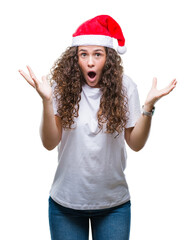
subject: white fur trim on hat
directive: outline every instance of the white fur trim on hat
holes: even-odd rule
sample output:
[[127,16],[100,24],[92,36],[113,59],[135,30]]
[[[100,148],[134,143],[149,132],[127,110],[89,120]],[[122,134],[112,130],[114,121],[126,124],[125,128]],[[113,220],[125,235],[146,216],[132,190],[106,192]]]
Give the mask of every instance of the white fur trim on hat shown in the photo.
[[83,46],[91,45],[95,45],[108,47],[113,48],[113,39],[111,37],[102,35],[78,35],[80,36],[73,37],[72,42],[72,46],[80,46],[85,45]]

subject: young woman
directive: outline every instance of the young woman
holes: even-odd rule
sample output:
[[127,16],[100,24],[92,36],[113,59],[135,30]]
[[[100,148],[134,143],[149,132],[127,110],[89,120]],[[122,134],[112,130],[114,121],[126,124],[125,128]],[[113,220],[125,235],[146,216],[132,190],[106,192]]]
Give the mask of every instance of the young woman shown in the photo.
[[116,21],[107,15],[102,15],[89,20],[81,25],[73,35],[72,46],[68,48],[56,62],[51,70],[51,76],[52,84],[50,85],[44,75],[42,81],[38,80],[30,67],[28,66],[29,75],[19,69],[19,71],[29,84],[34,87],[43,100],[43,115],[40,130],[41,139],[45,148],[52,151],[58,144],[58,165],[50,193],[49,202],[49,221],[52,240],[87,240],[89,231],[89,218],[91,223],[93,239],[100,240],[128,240],[130,231],[131,203],[127,183],[123,172],[126,166],[126,156],[125,141],[132,150],[139,151],[144,147],[148,137],[155,103],[174,89],[177,83],[175,79],[164,89],[157,91],[157,78],[153,79],[152,87],[146,99],[141,113],[137,88],[135,83],[123,73],[120,56],[112,47],[112,38],[116,38],[119,44],[118,51],[122,54],[125,50],[125,40],[120,27]]

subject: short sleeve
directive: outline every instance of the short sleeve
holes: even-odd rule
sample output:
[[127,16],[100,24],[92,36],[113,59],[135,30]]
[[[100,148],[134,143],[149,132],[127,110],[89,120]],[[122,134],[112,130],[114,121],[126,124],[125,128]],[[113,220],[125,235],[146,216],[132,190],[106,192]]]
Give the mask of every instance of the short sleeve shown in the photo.
[[139,96],[137,86],[131,79],[126,76],[125,79],[124,83],[127,89],[128,104],[128,108],[129,112],[127,114],[128,118],[129,118],[126,124],[125,128],[127,128],[134,127],[136,123],[141,115],[141,110]]
[[58,107],[56,99],[54,95],[54,90],[56,85],[55,81],[53,85],[52,85],[53,99],[53,107],[54,115],[60,116],[59,115],[57,111]]

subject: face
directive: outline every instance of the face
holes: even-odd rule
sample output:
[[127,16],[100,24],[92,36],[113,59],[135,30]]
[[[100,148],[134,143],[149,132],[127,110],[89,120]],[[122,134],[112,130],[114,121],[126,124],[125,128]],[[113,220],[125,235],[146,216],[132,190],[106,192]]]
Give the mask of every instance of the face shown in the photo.
[[98,88],[99,86],[99,82],[101,78],[102,74],[102,72],[106,59],[106,52],[104,47],[102,46],[79,46],[78,49],[78,62],[81,69],[86,82],[90,87]]

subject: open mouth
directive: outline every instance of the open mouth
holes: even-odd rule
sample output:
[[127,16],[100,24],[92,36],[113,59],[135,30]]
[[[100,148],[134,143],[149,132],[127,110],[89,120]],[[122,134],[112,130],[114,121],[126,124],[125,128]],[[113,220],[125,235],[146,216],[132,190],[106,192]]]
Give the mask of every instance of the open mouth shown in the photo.
[[92,71],[88,72],[88,74],[89,78],[94,79],[96,75],[96,73]]

